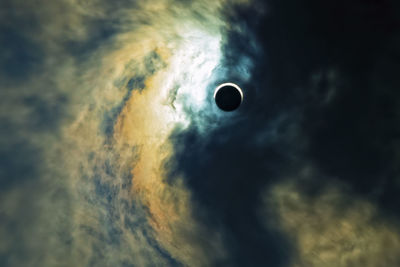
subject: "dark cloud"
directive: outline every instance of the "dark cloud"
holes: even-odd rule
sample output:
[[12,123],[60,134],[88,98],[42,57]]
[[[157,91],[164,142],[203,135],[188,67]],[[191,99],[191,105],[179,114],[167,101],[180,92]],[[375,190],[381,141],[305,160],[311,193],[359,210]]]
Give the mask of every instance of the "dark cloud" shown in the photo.
[[18,79],[25,80],[31,77],[32,73],[37,73],[40,69],[43,59],[43,49],[36,43],[19,31],[11,27],[4,26],[0,28],[0,42],[2,45],[2,52],[0,58],[0,72],[3,78],[18,80]]
[[[400,67],[398,41],[400,36],[397,4],[392,1],[339,1],[327,2],[269,1],[265,6],[265,13],[259,16],[254,8],[237,10],[232,17],[232,24],[241,24],[246,31],[232,31],[226,41],[225,62],[228,68],[235,69],[241,55],[246,54],[254,64],[251,81],[242,85],[248,97],[247,104],[240,108],[236,116],[226,116],[231,123],[201,135],[194,124],[188,131],[172,136],[176,151],[171,168],[173,177],[182,172],[196,204],[195,215],[208,226],[223,231],[225,245],[229,248],[230,266],[288,266],[293,249],[283,234],[262,227],[257,210],[262,189],[283,181],[289,172],[295,172],[306,164],[311,164],[323,173],[324,181],[315,180],[302,185],[303,189],[310,194],[316,194],[330,182],[338,179],[351,187],[356,196],[368,199],[393,215],[400,216],[399,203],[400,184],[398,180],[399,106],[399,79],[395,73]],[[254,38],[260,48],[256,51],[252,45],[249,36]],[[273,123],[279,117],[291,118]],[[263,141],[254,145],[261,135]],[[226,77],[235,80],[235,74]]]
[[61,95],[53,97],[49,99],[45,99],[37,95],[33,95],[24,97],[21,104],[30,111],[25,126],[27,126],[29,130],[37,132],[40,131],[54,130],[59,128],[59,124],[61,120],[66,114],[65,109],[67,102],[67,98]]
[[106,19],[101,20],[97,20],[89,21],[88,24],[91,28],[89,36],[82,40],[78,39],[67,39],[63,45],[70,54],[74,56],[78,59],[83,61],[88,60],[92,53],[101,47],[107,45],[118,32],[116,25],[118,25],[117,23],[113,23]]
[[[0,191],[5,191],[27,180],[34,180],[38,178],[38,167],[40,163],[41,159],[40,149],[31,144],[27,141],[23,139],[14,140],[8,144],[3,144],[0,150]],[[11,127],[3,121],[2,124],[3,127]]]
[[290,248],[281,234],[272,230],[265,230],[257,214],[261,191],[266,185],[274,183],[287,162],[286,156],[275,146],[262,146],[257,149],[248,146],[248,140],[253,139],[254,128],[244,122],[220,129],[207,136],[207,140],[193,132],[174,137],[177,150],[174,159],[177,163],[178,172],[184,174],[188,186],[191,190],[196,204],[195,217],[210,227],[215,227],[221,230],[225,235],[225,241],[231,257],[226,264],[233,266],[240,266],[247,265],[258,266],[269,264],[276,266],[286,266]]

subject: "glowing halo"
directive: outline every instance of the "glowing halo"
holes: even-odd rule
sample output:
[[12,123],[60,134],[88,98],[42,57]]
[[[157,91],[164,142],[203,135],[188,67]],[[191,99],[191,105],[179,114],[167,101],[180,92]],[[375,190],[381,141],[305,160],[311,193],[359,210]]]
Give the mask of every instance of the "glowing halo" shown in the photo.
[[224,83],[222,84],[217,87],[216,88],[214,92],[214,96],[213,94],[214,99],[215,99],[217,92],[223,87],[227,86],[231,86],[237,89],[239,92],[241,96],[241,102],[243,102],[243,100],[244,96],[241,88],[237,85],[233,83]]

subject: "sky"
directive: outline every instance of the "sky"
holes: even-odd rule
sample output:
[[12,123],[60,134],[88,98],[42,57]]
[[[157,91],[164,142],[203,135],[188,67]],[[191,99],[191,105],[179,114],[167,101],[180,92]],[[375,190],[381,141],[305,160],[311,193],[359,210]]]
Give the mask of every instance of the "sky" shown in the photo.
[[[0,7],[0,266],[180,266],[363,267],[400,266],[400,79],[400,4],[393,0],[320,1],[228,0],[115,0],[58,0],[2,0]],[[220,111],[213,100],[214,88],[226,81],[242,87],[244,97],[242,105],[234,112]]]

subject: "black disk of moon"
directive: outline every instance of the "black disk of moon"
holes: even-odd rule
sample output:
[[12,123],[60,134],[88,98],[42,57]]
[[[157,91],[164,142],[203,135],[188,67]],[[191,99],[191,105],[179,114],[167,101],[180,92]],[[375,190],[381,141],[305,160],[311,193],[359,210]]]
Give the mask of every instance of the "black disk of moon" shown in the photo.
[[242,91],[238,85],[231,83],[224,83],[226,84],[222,84],[215,89],[214,98],[217,106],[222,110],[228,112],[236,110],[241,104],[243,100],[243,95]]

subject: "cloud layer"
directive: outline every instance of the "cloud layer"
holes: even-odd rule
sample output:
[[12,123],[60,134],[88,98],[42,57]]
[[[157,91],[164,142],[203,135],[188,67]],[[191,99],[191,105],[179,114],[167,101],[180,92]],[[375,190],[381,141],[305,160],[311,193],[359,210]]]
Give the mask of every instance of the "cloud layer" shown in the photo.
[[[321,3],[311,0],[301,4],[296,1],[142,1],[55,1],[3,1],[0,5],[0,41],[3,51],[0,59],[0,266],[329,266],[395,266],[399,264],[399,149],[398,63],[398,5],[391,1],[383,3]],[[238,83],[244,91],[245,101],[237,112],[227,114],[217,109],[212,98],[214,86],[227,81]]]

